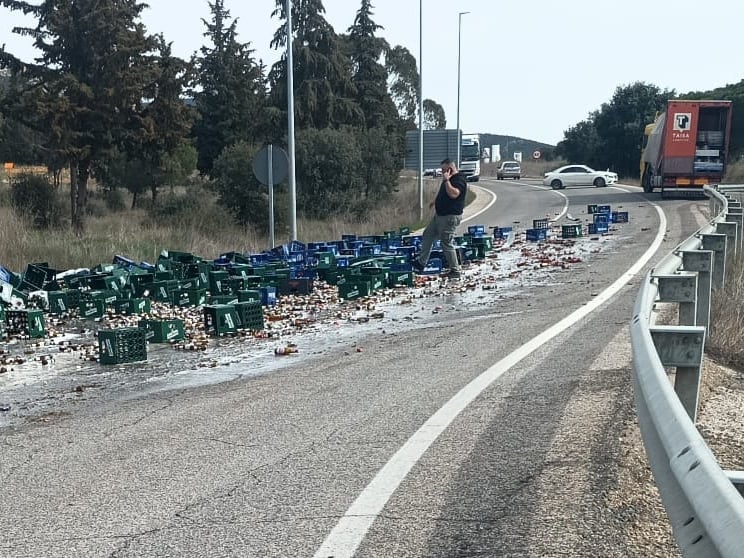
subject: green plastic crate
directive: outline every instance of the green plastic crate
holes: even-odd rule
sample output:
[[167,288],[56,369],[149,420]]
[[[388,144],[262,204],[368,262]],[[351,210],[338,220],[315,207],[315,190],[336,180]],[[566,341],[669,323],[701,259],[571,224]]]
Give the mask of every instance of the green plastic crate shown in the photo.
[[128,300],[129,306],[128,314],[134,314],[138,315],[143,314],[149,314],[151,311],[151,301],[146,298],[133,298]]
[[58,315],[66,313],[71,310],[71,306],[69,305],[68,294],[64,291],[50,291],[48,294],[49,312],[54,315]]
[[391,271],[388,273],[387,282],[388,286],[392,287],[398,285],[404,285],[410,287],[412,287],[414,283],[414,273],[411,271]]
[[211,336],[219,336],[237,333],[239,325],[237,310],[234,305],[208,305],[204,307],[204,318],[205,332]]
[[260,301],[248,301],[246,302],[240,302],[233,305],[235,307],[238,320],[238,326],[241,328],[256,331],[260,331],[264,329],[264,320],[263,307]]
[[182,289],[171,292],[171,304],[180,307],[187,307],[200,306],[206,303],[207,293],[206,289]]
[[79,308],[79,315],[81,319],[94,319],[101,318],[105,315],[106,309],[106,305],[104,299],[86,299],[88,298],[79,300],[78,310]]
[[369,296],[371,292],[371,286],[369,281],[363,280],[348,280],[338,285],[339,297],[345,300],[351,300],[367,296]]
[[209,300],[209,305],[231,305],[240,302],[239,295],[235,294],[230,294],[228,295],[221,295],[211,296]]
[[238,291],[238,301],[240,302],[257,301],[261,302],[261,295],[260,291],[252,289],[247,289],[249,290],[244,290]]
[[99,362],[102,364],[119,364],[147,360],[147,353],[145,331],[139,328],[129,327],[131,328],[109,329],[103,329],[98,331]]
[[10,335],[26,335],[32,338],[41,338],[45,336],[46,332],[44,315],[42,310],[32,310],[24,309],[22,310],[7,310],[5,318],[6,332]]
[[155,343],[166,343],[176,341],[182,341],[185,337],[185,333],[184,320],[180,319],[156,320],[149,320],[145,319],[138,322],[138,327],[145,331],[145,336],[147,341]]

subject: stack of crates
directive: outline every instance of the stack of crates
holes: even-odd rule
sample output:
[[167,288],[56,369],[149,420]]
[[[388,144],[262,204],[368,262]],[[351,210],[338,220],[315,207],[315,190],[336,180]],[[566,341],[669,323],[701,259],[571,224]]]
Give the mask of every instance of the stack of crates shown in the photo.
[[99,360],[100,364],[119,364],[147,360],[146,338],[146,334],[145,330],[135,327],[130,328],[110,329],[103,329],[98,331],[98,338]]
[[155,320],[145,319],[138,322],[138,327],[144,331],[146,340],[153,343],[166,343],[180,341],[185,338],[185,333],[184,320],[180,319],[175,319]]
[[611,206],[607,205],[599,205],[594,207],[593,218],[593,223],[589,223],[588,230],[589,234],[598,234],[607,233],[609,230],[609,225],[611,221]]
[[5,322],[8,335],[20,335],[27,336],[31,338],[41,338],[45,336],[46,332],[44,315],[42,310],[20,309],[22,310],[6,310]]
[[533,219],[533,228],[525,231],[527,241],[537,242],[547,240],[549,224],[549,220],[547,218]]

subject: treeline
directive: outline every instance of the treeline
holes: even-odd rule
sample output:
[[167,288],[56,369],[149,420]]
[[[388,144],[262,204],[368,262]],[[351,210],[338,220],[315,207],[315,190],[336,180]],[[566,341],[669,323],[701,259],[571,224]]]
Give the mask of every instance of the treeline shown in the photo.
[[568,129],[564,134],[564,139],[556,146],[556,155],[564,158],[571,163],[585,163],[596,168],[609,168],[623,177],[640,177],[640,153],[645,126],[654,121],[656,113],[666,110],[667,101],[672,98],[729,100],[733,102],[733,119],[729,159],[733,160],[744,151],[744,80],[737,84],[729,85],[709,91],[691,92],[680,96],[673,90],[661,89],[657,86],[640,82],[617,88],[611,100],[589,115],[587,119]]
[[[272,16],[280,20],[270,46],[286,51],[270,69],[257,59],[249,42],[239,42],[235,20],[220,0],[209,3],[211,18],[204,21],[205,45],[187,61],[174,56],[166,36],[149,34],[140,17],[145,5],[135,0],[46,0],[37,4],[14,0],[0,0],[0,6],[32,15],[38,24],[13,31],[31,37],[40,57],[29,64],[2,48],[0,55],[0,131],[0,160],[25,164],[45,164],[58,180],[62,168],[70,171],[70,211],[72,227],[84,231],[90,177],[105,189],[131,192],[133,205],[146,193],[155,202],[162,188],[181,183],[196,170],[207,179],[221,202],[241,224],[260,226],[266,223],[267,191],[253,176],[251,162],[255,153],[266,143],[287,147],[286,2],[277,0]],[[338,35],[325,19],[322,0],[296,2],[292,16],[298,211],[309,217],[363,211],[387,197],[395,187],[401,166],[405,131],[416,127],[419,102],[417,61],[405,47],[389,45],[378,33],[382,28],[374,22],[372,0],[363,0],[347,33]],[[445,127],[444,109],[432,99],[423,100],[426,127]]]

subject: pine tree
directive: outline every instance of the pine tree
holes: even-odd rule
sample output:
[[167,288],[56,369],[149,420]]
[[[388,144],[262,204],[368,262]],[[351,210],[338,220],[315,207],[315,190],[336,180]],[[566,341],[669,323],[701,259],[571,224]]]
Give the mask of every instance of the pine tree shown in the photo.
[[139,20],[145,5],[133,0],[47,0],[38,5],[16,0],[1,0],[2,6],[34,15],[38,22],[35,28],[18,29],[19,33],[33,37],[35,47],[41,52],[38,63],[26,64],[7,52],[0,53],[0,64],[25,75],[30,85],[16,101],[13,113],[27,124],[45,135],[45,148],[68,161],[71,177],[71,213],[73,226],[79,231],[83,231],[87,194],[87,184],[93,162],[104,160],[125,137],[144,133],[142,113],[144,90],[157,79],[158,72],[154,54],[157,44]]
[[375,32],[384,28],[372,20],[373,13],[371,0],[362,0],[361,6],[356,15],[354,23],[348,30],[349,53],[352,63],[352,80],[357,90],[356,99],[364,113],[367,127],[371,128],[379,126],[391,127],[398,119],[396,108],[388,92],[387,83],[388,74],[386,69],[380,61],[384,52],[389,48],[385,40],[375,36]]
[[212,17],[210,22],[203,20],[207,30],[203,35],[211,41],[211,46],[203,46],[200,51],[201,55],[193,59],[196,73],[193,95],[200,118],[194,128],[198,153],[198,167],[201,173],[209,174],[216,159],[225,147],[243,140],[255,140],[255,136],[262,127],[262,109],[265,103],[265,86],[261,68],[253,58],[253,50],[249,48],[249,43],[238,43],[236,29],[237,19],[231,20],[229,11],[224,6],[224,0],[215,0],[210,6]]
[[[350,60],[344,54],[340,39],[323,16],[325,10],[321,0],[299,0],[294,2],[292,15],[295,115],[297,128],[337,128],[345,125],[360,126],[364,124],[364,114],[355,100],[356,90],[352,81]],[[283,110],[287,105],[286,52],[273,67],[270,74],[272,105]],[[287,32],[285,23],[275,33],[271,46],[275,48],[287,47]],[[286,22],[286,3],[282,0],[276,0],[277,7],[271,14]]]

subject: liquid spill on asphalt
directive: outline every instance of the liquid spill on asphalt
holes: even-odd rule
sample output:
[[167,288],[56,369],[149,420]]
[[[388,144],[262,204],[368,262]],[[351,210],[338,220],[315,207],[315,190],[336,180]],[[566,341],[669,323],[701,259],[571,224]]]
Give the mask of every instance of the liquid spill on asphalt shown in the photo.
[[[346,319],[327,318],[278,338],[260,339],[251,337],[223,338],[212,340],[207,351],[176,351],[168,345],[148,345],[148,361],[106,367],[88,359],[83,350],[60,352],[60,345],[79,343],[86,335],[67,334],[45,342],[15,341],[5,345],[11,356],[27,359],[0,376],[0,428],[70,412],[80,403],[103,400],[123,400],[159,392],[186,389],[271,373],[296,363],[338,351],[351,350],[368,335],[398,333],[452,319],[475,319],[494,310],[503,299],[521,296],[531,289],[570,281],[570,268],[524,265],[524,255],[518,248],[499,251],[497,260],[468,268],[461,282],[433,281],[425,286],[411,289],[404,294],[376,302],[371,306],[351,301],[341,305],[351,311]],[[579,238],[571,250],[580,262],[575,265],[591,265],[591,260],[608,251],[618,236],[608,236],[599,241]],[[287,356],[274,356],[274,348],[295,343],[300,352]],[[93,343],[89,333],[88,344]]]

